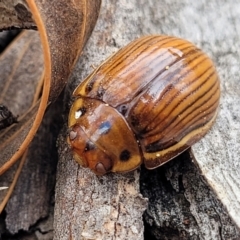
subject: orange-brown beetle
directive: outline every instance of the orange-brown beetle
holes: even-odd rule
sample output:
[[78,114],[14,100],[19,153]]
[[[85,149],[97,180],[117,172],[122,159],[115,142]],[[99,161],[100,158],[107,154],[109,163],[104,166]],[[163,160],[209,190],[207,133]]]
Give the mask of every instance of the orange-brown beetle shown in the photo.
[[104,174],[109,171],[116,172],[126,172],[135,169],[143,162],[148,169],[153,169],[165,163],[178,155],[204,136],[211,127],[216,117],[220,94],[220,82],[214,65],[208,56],[190,42],[176,37],[152,35],[140,38],[132,42],[120,50],[101,65],[76,88],[73,94],[76,98],[71,108],[69,116],[69,132],[68,141],[73,151],[74,157],[82,166],[91,168],[96,174]]

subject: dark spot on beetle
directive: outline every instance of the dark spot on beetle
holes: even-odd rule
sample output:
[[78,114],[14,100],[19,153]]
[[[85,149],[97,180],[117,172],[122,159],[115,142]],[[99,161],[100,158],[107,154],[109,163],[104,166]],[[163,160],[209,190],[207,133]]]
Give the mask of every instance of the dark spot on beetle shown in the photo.
[[119,157],[121,161],[128,161],[130,159],[131,155],[131,153],[127,150],[123,150],[120,155]]
[[111,127],[111,123],[108,121],[106,121],[102,123],[99,127],[100,135],[106,134],[110,131]]
[[92,82],[90,82],[86,87],[86,93],[89,93],[93,88],[94,83]]
[[91,92],[94,86],[95,82],[99,80],[99,73],[95,72],[93,75],[92,73],[89,81],[87,85],[85,90],[87,94],[88,92],[89,94],[90,90]]
[[117,107],[118,112],[122,114],[123,115],[125,115],[128,109],[128,106],[124,104],[121,105]]
[[131,118],[131,123],[133,127],[135,127],[139,126],[139,120],[136,116],[132,115]]
[[86,144],[86,145],[84,149],[85,152],[95,149],[95,144],[90,141],[89,140]]

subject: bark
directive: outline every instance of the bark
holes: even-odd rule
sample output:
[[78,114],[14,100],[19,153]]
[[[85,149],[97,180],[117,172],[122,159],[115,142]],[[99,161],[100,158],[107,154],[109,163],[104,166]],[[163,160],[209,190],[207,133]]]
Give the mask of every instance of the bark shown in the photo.
[[[45,233],[37,222],[50,216],[49,210],[52,206],[51,202],[55,181],[56,159],[56,126],[61,117],[60,108],[55,106],[49,107],[57,98],[63,89],[75,63],[90,35],[97,19],[101,0],[86,1],[82,0],[76,2],[61,0],[53,1],[29,0],[28,4],[40,32],[24,31],[4,52],[1,56],[1,64],[5,65],[1,68],[0,103],[12,110],[17,119],[16,123],[3,128],[0,135],[0,161],[1,189],[0,196],[1,200],[0,212],[2,212],[15,184],[20,169],[23,165],[23,160],[26,160],[21,176],[9,202],[2,217],[5,221],[5,238],[9,232],[13,234],[23,230],[32,232],[37,231]],[[0,4],[8,9],[11,5],[15,6],[16,1],[7,2],[3,0]],[[17,45],[16,40],[23,41],[23,34],[26,38],[23,45]],[[3,19],[7,12],[1,11],[0,14]],[[33,93],[34,97],[28,97],[24,90],[28,93]],[[48,111],[44,120],[42,119],[47,107]],[[36,88],[33,87],[33,80],[37,80]],[[42,121],[42,125],[37,134],[36,133]],[[29,147],[34,135],[35,138]],[[0,29],[5,27],[0,24]],[[44,68],[42,63],[44,58]],[[26,102],[30,103],[30,107]]]
[[[88,170],[81,168],[74,162],[65,142],[66,132],[66,126],[63,130],[59,142],[59,160],[56,193],[55,220],[55,239],[144,239],[141,216],[145,206],[145,201],[143,197],[149,198],[148,207],[144,214],[145,228],[145,239],[160,239],[239,239],[240,233],[238,228],[239,186],[238,148],[239,116],[238,105],[233,105],[233,99],[239,98],[239,93],[236,81],[239,77],[237,64],[239,59],[239,13],[240,7],[239,3],[211,0],[210,2],[205,0],[194,2],[186,0],[182,1],[135,1],[127,2],[123,0],[119,1],[103,2],[98,23],[80,61],[78,63],[67,88],[66,95],[67,109],[71,103],[69,99],[74,88],[81,81],[91,72],[91,65],[96,66],[119,48],[138,36],[149,34],[164,34],[173,35],[188,39],[204,50],[215,61],[221,79],[222,91],[222,96],[219,116],[215,127],[202,141],[193,148],[193,155],[188,152],[162,167],[152,171],[141,169],[141,186],[142,198],[139,191],[139,170],[126,175],[110,174],[101,178],[97,177]],[[230,141],[226,147],[218,139],[220,134],[224,141]],[[233,127],[229,121],[221,122],[223,118],[233,121]],[[229,201],[234,201],[232,207]],[[209,174],[216,177],[209,178]],[[232,153],[227,155],[231,148]],[[133,232],[134,226],[137,231]]]
[[[40,135],[35,141],[31,150],[35,155],[36,164],[29,160],[18,183],[22,188],[15,187],[18,196],[23,196],[24,201],[19,201],[13,197],[6,208],[9,215],[0,217],[0,232],[7,231],[16,232],[22,229],[28,230],[28,236],[15,235],[12,239],[52,239],[54,230],[54,239],[75,239],[79,240],[94,239],[240,239],[240,233],[239,229],[240,221],[239,213],[240,207],[240,180],[239,156],[240,142],[239,137],[240,127],[239,122],[240,116],[239,105],[240,93],[238,85],[239,75],[240,37],[240,3],[235,1],[211,0],[192,1],[186,0],[181,1],[135,0],[130,1],[122,0],[103,1],[101,11],[97,25],[84,51],[73,72],[65,92],[64,105],[59,107],[65,109],[63,115],[65,124],[60,134],[58,141],[59,163],[58,163],[55,201],[54,226],[52,226],[52,200],[55,175],[55,143],[57,130],[49,127],[50,122],[55,123],[61,118],[61,114],[54,105],[55,112],[49,112]],[[151,171],[147,170],[143,167],[131,173],[125,174],[111,174],[101,177],[95,176],[90,170],[81,168],[73,159],[66,142],[67,128],[66,124],[69,108],[72,102],[71,94],[74,89],[92,70],[96,66],[120,48],[135,38],[147,34],[168,34],[188,39],[207,52],[216,64],[221,80],[222,95],[218,119],[214,127],[204,139],[192,147],[192,152],[186,152],[162,167]],[[13,216],[28,204],[29,205],[29,212],[20,212],[21,219]],[[29,178],[35,182],[29,181],[29,189],[21,184]],[[34,194],[42,193],[33,198],[30,194],[37,188],[41,189]],[[42,154],[46,161],[42,162],[37,157]],[[43,154],[42,149],[47,149],[51,152]],[[6,234],[1,238],[10,239]],[[39,203],[32,200],[39,198]],[[51,164],[46,160],[53,160]]]
[[[62,132],[59,142],[60,147],[59,149],[60,161],[58,167],[56,194],[55,219],[54,223],[55,235],[54,239],[143,239],[143,229],[142,214],[146,207],[146,201],[139,192],[139,171],[126,174],[110,174],[103,177],[98,177],[87,169],[83,169],[74,161],[66,143],[66,137],[67,131],[65,126]],[[120,1],[111,1],[111,3],[103,1],[100,14],[95,31],[88,43],[86,48],[73,74],[66,92],[66,100],[70,97],[73,89],[92,69],[91,65],[97,65],[116,50],[141,34],[141,26],[138,20],[142,13],[136,9],[137,1],[126,2]],[[126,30],[126,23],[128,27]]]
[[200,174],[199,170],[193,162],[188,152],[185,153],[160,168],[150,171],[143,168],[141,174],[141,191],[143,195],[149,199],[148,209],[144,214],[145,227],[146,231],[145,239],[231,239],[240,239],[240,232],[226,210],[220,200],[218,200],[214,192],[208,185],[203,175]]

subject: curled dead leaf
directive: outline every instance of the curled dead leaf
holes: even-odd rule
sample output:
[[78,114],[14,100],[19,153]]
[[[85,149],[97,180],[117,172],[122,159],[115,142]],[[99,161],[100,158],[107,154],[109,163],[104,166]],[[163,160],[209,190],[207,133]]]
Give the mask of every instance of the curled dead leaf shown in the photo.
[[[1,154],[0,163],[0,175],[10,168],[25,152],[39,127],[46,109],[51,102],[55,101],[63,89],[74,66],[95,25],[101,4],[101,0],[81,0],[73,3],[65,0],[44,1],[36,0],[27,0],[26,12],[30,11],[37,27],[39,31],[23,31],[17,38],[5,51],[0,58],[0,103],[5,105],[17,118],[17,122],[8,127],[1,130],[0,135],[0,150]],[[21,18],[22,23],[30,21],[30,15],[25,18]],[[5,22],[4,28],[8,28]],[[8,26],[12,28],[12,23]]]

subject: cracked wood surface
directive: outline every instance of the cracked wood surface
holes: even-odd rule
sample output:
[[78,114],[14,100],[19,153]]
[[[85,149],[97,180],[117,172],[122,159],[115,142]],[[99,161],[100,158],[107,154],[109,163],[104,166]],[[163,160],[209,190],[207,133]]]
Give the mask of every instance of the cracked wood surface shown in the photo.
[[[147,205],[139,190],[139,170],[124,175],[120,174],[110,174],[102,177],[98,177],[88,169],[83,169],[74,161],[66,143],[66,126],[59,140],[59,151],[60,155],[57,178],[55,215],[54,222],[55,235],[54,239],[117,239],[143,239],[143,229],[142,215]],[[142,12],[136,10],[137,1],[126,2],[114,0],[110,2],[103,1],[99,18],[93,34],[89,41],[80,61],[77,65],[70,81],[67,93],[67,97],[69,98],[77,84],[92,71],[92,66],[100,64],[104,59],[141,34],[141,26],[138,22],[138,18],[142,16]],[[125,28],[127,23],[128,29]]]
[[[144,215],[148,234],[156,239],[180,239],[240,239],[239,224],[239,177],[239,120],[240,116],[239,107],[239,68],[240,4],[235,1],[204,0],[193,2],[188,0],[180,1],[173,0],[167,1],[145,0],[127,2],[123,0],[109,2],[103,2],[100,17],[94,32],[81,59],[77,65],[66,92],[67,109],[69,109],[71,93],[79,82],[92,71],[91,66],[96,66],[113,52],[139,36],[149,34],[168,34],[188,39],[204,50],[215,62],[221,79],[222,95],[220,110],[216,125],[210,133],[192,149],[198,169],[192,162],[190,156],[183,155],[182,159],[177,159],[159,169],[152,171],[141,171],[141,189],[144,196],[149,198],[149,206]],[[139,170],[125,175],[110,174],[101,178],[97,177],[88,170],[78,166],[74,161],[65,142],[66,130],[66,125],[59,139],[59,148],[60,160],[59,164],[56,191],[55,224],[55,239],[130,239],[143,239],[143,232],[142,213],[146,206],[146,202],[139,192]]]

